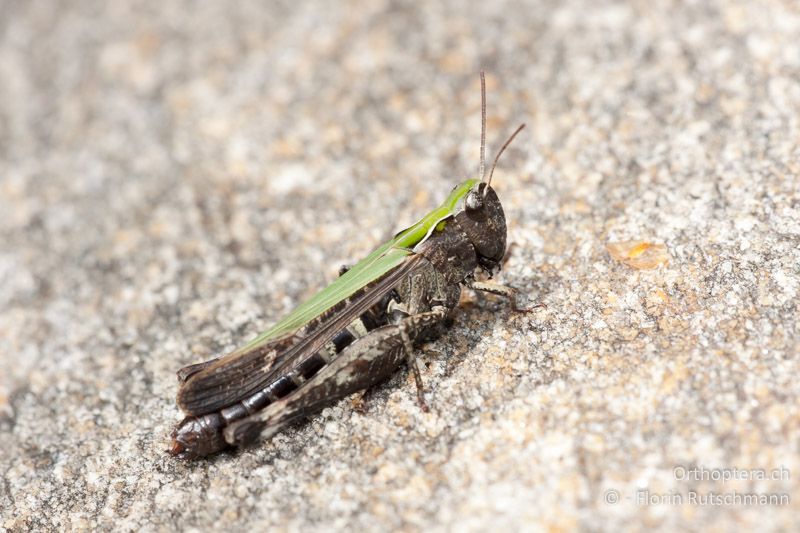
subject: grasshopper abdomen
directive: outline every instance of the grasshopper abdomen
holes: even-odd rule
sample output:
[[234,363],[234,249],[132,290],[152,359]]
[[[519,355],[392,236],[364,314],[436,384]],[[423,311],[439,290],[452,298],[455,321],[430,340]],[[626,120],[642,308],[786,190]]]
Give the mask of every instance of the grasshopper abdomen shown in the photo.
[[385,313],[378,317],[372,309],[339,333],[319,351],[299,360],[296,365],[279,375],[265,387],[251,394],[240,401],[214,412],[200,414],[186,417],[175,429],[172,434],[173,443],[170,453],[188,458],[201,457],[215,453],[229,446],[221,434],[225,428],[237,421],[254,414],[295,391],[315,375],[339,353],[344,350],[360,337],[365,335],[385,322]]

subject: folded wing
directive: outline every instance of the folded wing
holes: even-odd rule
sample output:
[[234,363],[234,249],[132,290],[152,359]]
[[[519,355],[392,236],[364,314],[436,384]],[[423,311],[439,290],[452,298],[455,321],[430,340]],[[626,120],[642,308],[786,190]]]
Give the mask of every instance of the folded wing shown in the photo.
[[425,259],[406,249],[392,248],[370,256],[295,310],[283,320],[242,348],[206,364],[192,365],[178,372],[184,380],[178,392],[177,403],[189,415],[197,416],[216,411],[244,399],[267,386],[299,357],[317,352],[339,332],[345,328],[389,292],[406,276],[415,270]]

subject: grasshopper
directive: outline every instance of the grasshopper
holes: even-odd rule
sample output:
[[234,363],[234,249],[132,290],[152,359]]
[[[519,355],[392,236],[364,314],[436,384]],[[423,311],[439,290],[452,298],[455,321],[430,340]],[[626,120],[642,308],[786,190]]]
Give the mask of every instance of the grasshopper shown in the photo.
[[186,458],[204,457],[231,446],[242,447],[260,439],[269,438],[288,424],[309,415],[346,396],[371,387],[389,377],[405,361],[414,375],[420,407],[427,411],[422,381],[414,352],[414,344],[437,334],[459,301],[462,286],[507,297],[516,311],[515,291],[507,286],[476,280],[475,273],[485,271],[490,276],[500,268],[506,249],[506,220],[499,200],[490,182],[501,154],[525,125],[519,126],[497,153],[487,179],[485,166],[486,103],[484,75],[481,71],[481,134],[479,179],[469,179],[457,185],[442,204],[350,268],[344,269],[336,280],[243,347],[221,357],[185,367],[178,372],[179,388],[176,401],[186,415],[172,433],[171,454]]

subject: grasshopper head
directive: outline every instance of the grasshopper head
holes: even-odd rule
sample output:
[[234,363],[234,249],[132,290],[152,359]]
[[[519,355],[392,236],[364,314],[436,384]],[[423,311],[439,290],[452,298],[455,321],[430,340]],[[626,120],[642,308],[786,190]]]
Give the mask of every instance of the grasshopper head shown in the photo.
[[500,157],[519,132],[524,128],[525,124],[520,125],[504,143],[496,155],[487,179],[485,171],[486,105],[485,77],[483,70],[480,74],[481,88],[481,128],[480,151],[480,182],[471,187],[464,200],[464,209],[455,216],[456,220],[473,245],[477,253],[478,264],[491,274],[500,267],[506,249],[506,226],[504,213],[498,197],[490,185],[495,168]]
[[479,182],[466,194],[464,201],[464,207],[455,217],[458,224],[465,233],[477,252],[479,265],[490,273],[494,272],[501,264],[506,248],[506,225],[504,213],[500,202],[494,190],[487,183]]

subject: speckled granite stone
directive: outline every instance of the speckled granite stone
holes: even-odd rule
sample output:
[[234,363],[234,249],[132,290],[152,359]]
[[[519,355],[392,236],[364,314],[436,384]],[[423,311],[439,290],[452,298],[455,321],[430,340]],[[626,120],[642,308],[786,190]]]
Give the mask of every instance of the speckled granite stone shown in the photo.
[[[796,528],[800,499],[800,312],[800,10],[794,2],[438,2],[59,2],[0,1],[0,528],[12,531],[113,529],[127,531],[389,528],[479,530],[658,529],[775,530]],[[514,251],[500,279],[547,305],[533,313],[514,316],[501,301],[467,294],[447,335],[423,348],[423,375],[433,410],[421,413],[405,370],[359,403],[349,398],[256,448],[187,465],[166,455],[169,431],[177,419],[175,370],[240,345],[336,276],[339,264],[350,263],[440,201],[456,182],[476,172],[480,125],[478,70],[488,70],[490,154],[522,120],[530,125],[502,161],[494,180],[505,207]],[[691,494],[785,494],[780,504],[690,502]],[[776,480],[704,480],[702,473],[735,468],[784,472]],[[637,243],[647,243],[660,260],[642,270]]]

